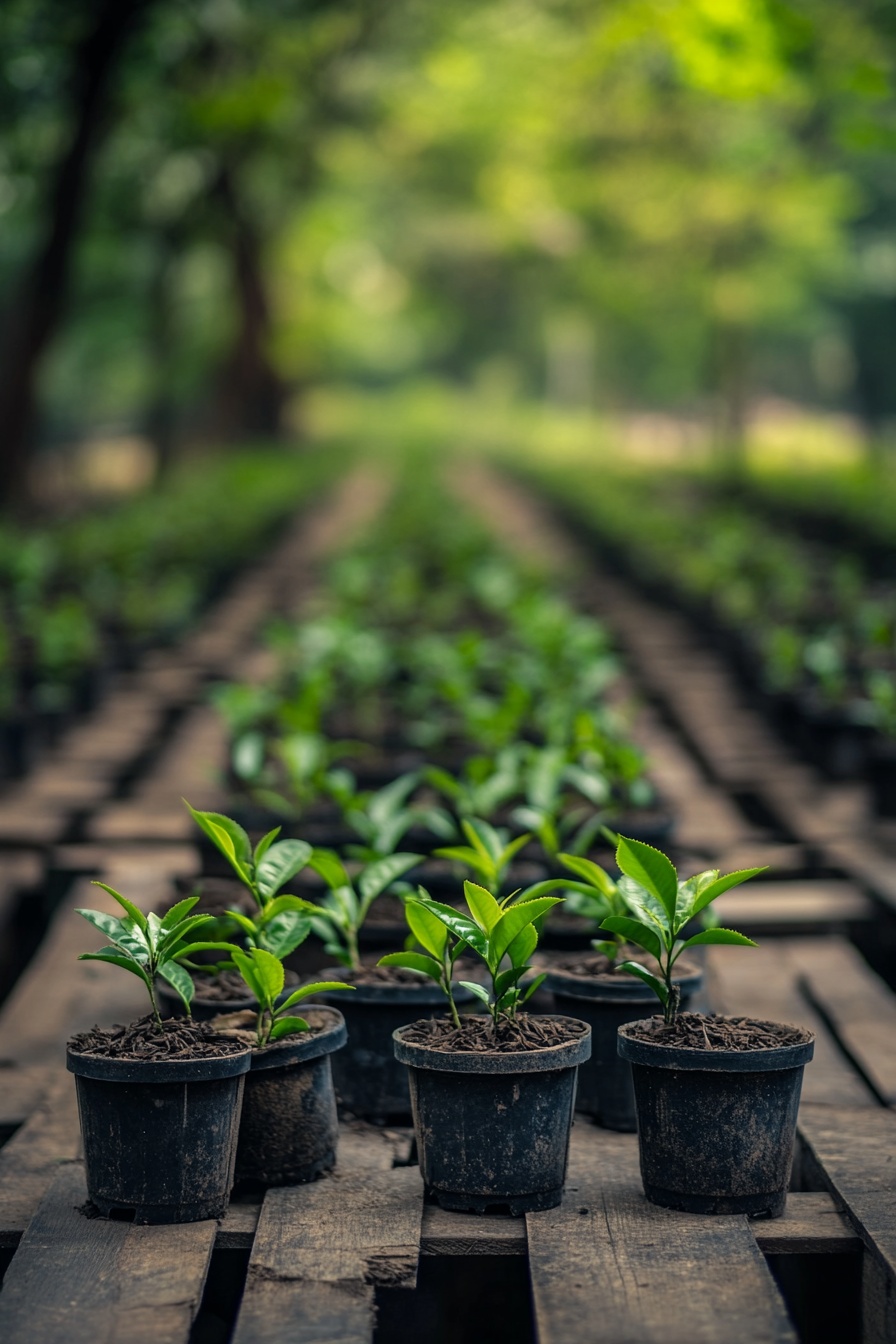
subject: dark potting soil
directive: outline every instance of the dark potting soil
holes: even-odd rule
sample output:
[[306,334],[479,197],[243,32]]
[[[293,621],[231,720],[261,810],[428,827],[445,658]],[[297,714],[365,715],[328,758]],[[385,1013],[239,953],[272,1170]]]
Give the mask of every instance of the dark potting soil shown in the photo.
[[240,1040],[218,1034],[209,1023],[176,1018],[164,1020],[160,1032],[151,1014],[127,1026],[116,1025],[111,1028],[96,1027],[71,1039],[68,1046],[74,1053],[96,1055],[106,1058],[139,1061],[185,1060],[217,1057],[240,1053],[246,1048]]
[[585,953],[575,953],[565,956],[550,959],[549,965],[545,963],[548,969],[586,978],[611,975],[619,977],[626,976],[630,977],[630,973],[619,969],[620,963],[627,959],[636,961],[655,974],[660,974],[660,968],[654,959],[637,947],[625,946],[620,952],[617,958],[613,961],[603,954],[595,952]]
[[680,1013],[674,1025],[668,1026],[657,1016],[636,1021],[626,1028],[626,1033],[636,1039],[659,1045],[708,1051],[719,1050],[745,1052],[803,1044],[809,1039],[809,1034],[803,1029],[789,1025],[740,1017],[726,1017],[686,1012]]
[[[192,972],[197,999],[208,1002],[226,1002],[252,998],[251,992],[238,972],[234,970],[227,970],[216,974],[201,972]],[[287,969],[285,977],[285,987],[298,985],[298,976]]]
[[504,1053],[544,1049],[573,1042],[589,1030],[587,1025],[572,1018],[519,1014],[514,1024],[502,1019],[495,1030],[491,1016],[464,1016],[458,1029],[448,1017],[417,1022],[402,1032],[403,1038],[406,1042],[445,1052]]
[[231,909],[250,915],[256,912],[256,904],[250,892],[236,879],[201,876],[188,881],[182,880],[176,882],[176,889],[160,911],[160,915],[188,896],[199,896],[198,904],[193,908],[191,915],[204,914],[218,917],[223,916]]
[[363,965],[359,971],[345,971],[346,982],[359,986],[391,985],[396,986],[403,985],[417,987],[433,983],[422,974],[402,967],[391,966]]

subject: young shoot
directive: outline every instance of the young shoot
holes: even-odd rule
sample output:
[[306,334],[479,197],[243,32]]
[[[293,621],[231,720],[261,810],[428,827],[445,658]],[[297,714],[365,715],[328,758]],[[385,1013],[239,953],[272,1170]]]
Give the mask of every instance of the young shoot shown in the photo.
[[302,908],[312,915],[311,923],[314,931],[323,941],[325,950],[353,972],[360,971],[359,932],[374,900],[421,860],[422,856],[409,853],[398,853],[365,865],[353,883],[339,857],[332,851],[321,849],[314,851],[308,863],[324,880],[330,890],[318,906],[302,902]]
[[[617,884],[597,862],[574,854],[560,853],[555,857],[579,880],[553,878],[535,884],[526,890],[525,895],[530,898],[555,890],[561,890],[567,895],[567,906],[573,913],[580,914],[599,922],[613,916],[624,916],[631,913],[622,888],[626,878]],[[627,940],[620,934],[616,934],[611,940],[592,939],[592,949],[605,955],[611,962],[615,962]]]
[[753,868],[722,875],[716,870],[707,870],[681,882],[671,860],[660,851],[640,841],[620,837],[615,859],[623,875],[618,884],[630,913],[604,918],[601,928],[647,951],[660,966],[660,977],[631,959],[621,963],[620,968],[637,976],[655,992],[662,1006],[665,1024],[674,1025],[680,1004],[680,990],[672,981],[673,968],[681,953],[692,946],[712,944],[756,945],[750,938],[730,929],[711,927],[683,940],[679,936],[686,924],[704,911],[724,892],[763,872],[765,868]]
[[247,951],[234,947],[232,954],[234,963],[248,988],[259,1004],[256,1026],[256,1047],[261,1048],[286,1036],[309,1030],[310,1026],[306,1019],[290,1014],[290,1010],[304,1000],[320,992],[335,990],[351,990],[355,988],[343,982],[318,982],[299,987],[281,1003],[277,1003],[284,989],[285,975],[283,964],[279,958],[261,948],[253,948]]
[[[422,897],[414,902],[442,923],[461,944],[451,950],[451,965],[461,952],[467,949],[481,958],[487,968],[491,983],[490,989],[473,981],[459,981],[486,1005],[496,1033],[500,1020],[514,1022],[519,1008],[541,984],[546,975],[538,975],[523,989],[520,982],[532,968],[530,960],[539,940],[535,923],[563,898],[545,897],[514,902],[512,896],[499,901],[485,887],[465,880],[464,891],[468,913]],[[441,967],[437,967],[439,973],[432,977],[440,984]],[[432,974],[431,970],[418,967],[426,974]]]
[[[405,902],[405,915],[410,932],[405,951],[384,955],[377,964],[403,967],[427,976],[438,984],[448,1000],[450,1016],[455,1026],[461,1025],[453,995],[453,979],[455,962],[467,946],[460,938],[452,938],[447,926],[421,902],[431,902],[430,894],[421,886],[417,888],[421,900],[409,897]],[[413,950],[418,945],[424,952]]]
[[133,903],[105,883],[93,882],[111,896],[124,909],[121,917],[90,909],[77,909],[78,913],[108,938],[111,944],[93,953],[82,953],[78,960],[96,960],[119,966],[140,978],[147,988],[157,1031],[163,1030],[155,989],[156,978],[160,977],[169,983],[181,998],[189,1018],[194,990],[192,978],[179,960],[202,950],[234,951],[228,943],[192,941],[192,937],[200,927],[214,922],[212,916],[190,914],[199,897],[189,897],[177,903],[161,918],[153,913],[145,914]]
[[217,813],[197,811],[184,800],[192,817],[231,866],[256,903],[257,911],[253,918],[234,910],[227,912],[244,933],[250,946],[262,948],[280,958],[285,957],[303,942],[310,931],[310,912],[317,909],[295,895],[280,895],[281,888],[301,871],[310,861],[313,852],[311,844],[297,839],[277,840],[281,827],[272,829],[253,847],[244,829],[232,819]]
[[531,839],[531,834],[526,833],[508,842],[501,833],[485,821],[475,818],[463,818],[460,823],[469,845],[438,848],[433,851],[436,856],[461,862],[474,872],[493,896],[497,896],[506,876],[510,864],[515,856]]

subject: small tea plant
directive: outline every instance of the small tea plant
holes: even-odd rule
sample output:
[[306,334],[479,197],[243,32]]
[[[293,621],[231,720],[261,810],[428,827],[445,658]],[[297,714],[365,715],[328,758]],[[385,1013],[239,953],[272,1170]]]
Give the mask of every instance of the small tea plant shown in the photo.
[[256,1026],[256,1047],[261,1048],[286,1036],[310,1030],[310,1025],[305,1018],[290,1015],[290,1009],[317,993],[333,990],[351,990],[355,988],[343,982],[318,982],[302,986],[289,995],[281,1005],[277,1001],[284,989],[285,975],[283,964],[279,958],[259,947],[245,951],[233,947],[232,952],[233,961],[249,990],[259,1004]]
[[[457,937],[452,940],[448,926],[422,902],[432,902],[427,890],[420,885],[418,892],[420,899],[408,898],[404,904],[405,916],[410,932],[406,951],[384,955],[377,965],[397,966],[420,973],[435,981],[446,995],[452,1020],[455,1026],[461,1025],[453,995],[453,982],[455,962],[466,948],[466,943]],[[413,950],[415,944],[421,947],[423,952]]]
[[750,939],[735,931],[719,927],[706,928],[683,941],[679,936],[686,924],[704,911],[724,892],[763,872],[765,868],[753,868],[722,875],[712,869],[681,881],[671,860],[659,850],[636,840],[620,837],[615,859],[625,879],[618,884],[630,913],[611,915],[603,920],[601,928],[647,951],[660,966],[660,977],[635,961],[626,960],[619,967],[637,976],[655,992],[662,1006],[665,1024],[674,1025],[680,1002],[680,990],[672,981],[673,968],[681,953],[693,946],[711,944],[757,945]]
[[194,990],[192,978],[179,960],[202,950],[234,951],[228,943],[190,941],[200,927],[215,922],[211,916],[190,914],[199,897],[189,897],[177,903],[161,918],[153,913],[145,914],[135,905],[111,887],[101,882],[93,882],[114,898],[124,911],[121,917],[90,909],[77,909],[78,913],[107,937],[112,945],[91,953],[82,953],[78,960],[94,960],[117,965],[135,975],[146,985],[156,1029],[163,1030],[155,989],[156,978],[160,977],[169,983],[182,1000],[189,1018]]
[[350,857],[369,863],[394,855],[411,826],[420,825],[442,840],[455,838],[456,828],[453,819],[445,809],[408,801],[420,783],[421,772],[416,770],[402,775],[375,792],[355,795],[344,811],[345,822],[357,833],[361,843],[347,846]]
[[280,895],[281,888],[307,865],[313,854],[312,845],[297,839],[277,840],[282,827],[276,827],[265,835],[253,849],[246,831],[235,821],[218,813],[198,811],[184,800],[193,819],[230,864],[239,879],[251,894],[257,904],[257,914],[253,917],[231,910],[227,915],[237,923],[251,946],[260,947],[278,957],[285,957],[303,942],[310,930],[309,903],[293,895]]
[[330,890],[320,905],[302,901],[303,911],[310,916],[313,930],[323,941],[325,950],[339,962],[355,973],[361,969],[359,949],[359,932],[375,899],[395,883],[402,875],[421,861],[422,856],[410,853],[397,853],[366,865],[353,881],[338,856],[330,850],[318,849],[313,852],[309,864],[323,879]]
[[[473,981],[459,982],[487,1006],[496,1032],[501,1019],[514,1023],[518,1009],[544,981],[545,974],[538,975],[523,988],[519,982],[532,968],[530,960],[539,940],[535,923],[563,898],[545,897],[514,902],[511,896],[500,902],[483,886],[465,880],[464,893],[469,914],[422,896],[407,901],[407,908],[417,907],[439,921],[456,941],[450,949],[446,946],[438,953],[438,944],[426,927],[423,945],[436,954],[430,959],[410,953],[390,954],[381,964],[403,965],[427,975],[440,985],[448,998],[454,1025],[460,1025],[450,986],[450,975],[458,955],[468,950],[481,958],[487,968],[491,983],[490,989]],[[505,957],[510,964],[502,969]]]
[[464,864],[478,876],[493,896],[497,895],[504,881],[510,864],[516,855],[531,839],[531,834],[526,833],[507,842],[501,833],[485,821],[475,818],[464,818],[461,822],[462,829],[469,843],[467,846],[452,846],[435,849],[434,854],[439,857],[454,860]]

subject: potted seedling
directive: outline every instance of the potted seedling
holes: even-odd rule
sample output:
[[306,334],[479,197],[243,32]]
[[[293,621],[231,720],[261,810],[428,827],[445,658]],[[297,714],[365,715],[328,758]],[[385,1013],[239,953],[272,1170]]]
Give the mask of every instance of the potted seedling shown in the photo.
[[[638,948],[627,948],[621,933],[614,938],[592,939],[590,951],[551,956],[545,986],[553,995],[556,1011],[586,1020],[592,1028],[592,1051],[590,1060],[580,1068],[576,1107],[603,1127],[633,1133],[637,1127],[630,1065],[617,1052],[617,1030],[624,1023],[653,1014],[656,1000],[654,990],[629,968],[630,953],[638,954]],[[527,896],[561,888],[579,911],[598,923],[610,916],[630,916],[629,891],[637,909],[642,889],[623,875],[615,882],[599,864],[577,855],[559,854],[558,860],[573,876],[535,885]],[[701,986],[702,974],[697,964],[683,959],[675,967],[673,981],[685,1008]],[[710,870],[680,885],[706,884],[719,878],[718,870]],[[751,870],[730,876],[743,882],[760,870]],[[653,971],[659,975],[659,965],[653,964]]]
[[341,1012],[330,1006],[310,1005],[305,1016],[296,1016],[293,1011],[300,1003],[324,991],[350,991],[351,985],[329,981],[307,984],[284,997],[284,968],[281,959],[261,948],[232,949],[232,957],[258,1012],[245,1011],[214,1019],[218,1029],[249,1040],[252,1046],[251,1069],[246,1079],[236,1159],[235,1183],[239,1189],[301,1184],[313,1180],[334,1166],[339,1125],[329,1057],[346,1043],[346,1027]]
[[396,1063],[392,1048],[392,1034],[396,1028],[441,1006],[441,995],[416,974],[398,966],[373,966],[362,963],[359,951],[359,932],[374,899],[419,862],[419,855],[399,854],[366,866],[353,883],[341,861],[333,854],[317,850],[310,861],[331,888],[312,921],[314,931],[323,939],[326,950],[339,965],[327,968],[323,974],[355,986],[351,1000],[339,1004],[347,1020],[348,1046],[332,1060],[337,1091],[346,1110],[367,1120],[390,1121],[407,1120],[410,1105],[405,1071]]
[[630,914],[607,916],[601,928],[645,950],[658,966],[658,971],[630,959],[623,965],[653,990],[662,1007],[662,1015],[634,1021],[618,1029],[618,1051],[632,1066],[636,1104],[642,1177],[646,1196],[653,1203],[690,1212],[776,1217],[785,1209],[803,1068],[813,1055],[814,1035],[801,1027],[737,1017],[719,1017],[681,1011],[675,966],[685,949],[706,944],[756,945],[740,932],[712,926],[685,939],[685,926],[723,893],[744,879],[741,873],[680,883],[674,866],[664,853],[636,841],[620,838],[616,864],[634,885],[625,890]]
[[[531,839],[531,833],[525,833],[510,840],[506,840],[506,835],[482,819],[474,818],[462,818],[460,825],[469,844],[465,846],[440,847],[434,851],[434,855],[462,864],[471,871],[494,896],[498,895],[507,883],[513,859]],[[526,876],[530,878],[542,875],[545,870],[534,865],[528,865]]]
[[[562,1197],[574,1103],[577,1067],[590,1055],[590,1029],[585,1022],[559,1016],[531,1016],[519,1010],[544,977],[527,980],[538,939],[535,923],[559,902],[557,897],[498,901],[483,885],[464,883],[466,911],[420,897],[416,903],[422,915],[418,935],[426,952],[417,963],[402,954],[406,968],[429,977],[448,999],[448,1015],[420,1020],[394,1031],[395,1058],[407,1066],[421,1170],[427,1195],[447,1209],[479,1211],[502,1209],[514,1214],[557,1206]],[[458,1016],[451,990],[452,969],[459,954],[468,952],[483,962],[488,985],[469,980],[460,984],[486,1005],[487,1015]],[[448,941],[435,931],[433,921],[443,924]]]
[[126,1027],[96,1028],[69,1041],[66,1066],[76,1077],[89,1200],[103,1216],[131,1217],[136,1223],[175,1223],[217,1218],[225,1214],[232,1181],[244,1076],[252,1063],[249,1046],[190,1019],[162,1020],[155,991],[157,976],[171,984],[189,1010],[194,985],[177,958],[210,946],[196,938],[207,917],[190,915],[197,899],[186,897],[161,918],[145,913],[114,889],[102,885],[124,911],[122,917],[84,908],[78,912],[109,939],[109,945],[80,958],[116,965],[140,978],[147,990],[152,1012]]
[[[312,856],[312,848],[307,842],[295,839],[279,840],[280,826],[271,830],[253,847],[245,830],[235,820],[217,813],[199,811],[186,804],[191,816],[233,871],[251,899],[250,912],[232,907],[226,917],[244,938],[248,947],[259,947],[283,960],[308,937],[311,927],[309,903],[294,895],[281,894],[282,888],[304,868]],[[195,976],[197,991],[194,1001],[196,1016],[209,1017],[218,1014],[252,1009],[255,1004],[230,955],[211,965],[193,963],[188,956],[181,958],[184,968]],[[177,1005],[169,991],[159,988],[169,1010],[175,1010]]]

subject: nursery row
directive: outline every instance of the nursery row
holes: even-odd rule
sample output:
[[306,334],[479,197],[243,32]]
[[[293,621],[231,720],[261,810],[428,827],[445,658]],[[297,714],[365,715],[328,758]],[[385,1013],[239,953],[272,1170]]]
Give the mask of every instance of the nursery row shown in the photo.
[[[812,1035],[800,1028],[682,1011],[701,984],[700,969],[681,954],[708,944],[755,945],[733,930],[698,925],[715,898],[758,873],[705,871],[682,881],[666,855],[633,839],[617,841],[618,881],[586,858],[565,860],[601,921],[593,955],[535,966],[540,926],[568,883],[557,878],[499,900],[496,884],[464,883],[461,907],[434,900],[422,885],[404,901],[405,947],[364,966],[358,957],[357,930],[372,903],[416,857],[406,854],[365,866],[354,883],[333,854],[270,832],[255,845],[232,818],[191,809],[195,821],[231,867],[248,901],[216,918],[196,912],[199,896],[178,900],[161,918],[100,883],[123,912],[79,911],[109,942],[81,958],[119,966],[145,983],[152,1012],[128,1027],[95,1028],[69,1042],[68,1065],[78,1081],[89,1198],[99,1213],[147,1222],[197,1221],[225,1215],[231,1189],[291,1185],[315,1179],[335,1165],[337,1114],[330,1064],[344,1108],[378,1123],[415,1120],[421,1172],[427,1193],[446,1209],[519,1214],[561,1203],[574,1105],[611,1129],[638,1130],[645,1192],[652,1202],[692,1212],[778,1216],[784,1211],[803,1066],[812,1056]],[[313,933],[341,963],[310,984],[288,988],[283,958]],[[318,903],[282,891],[307,865],[325,877],[331,891]],[[554,1012],[521,1011],[544,984],[554,993]],[[710,1106],[725,1116],[712,1126],[711,1161],[702,1117]],[[159,1000],[176,998],[184,1015],[162,1020]]]
[[26,768],[35,751],[71,713],[86,710],[95,703],[108,672],[131,665],[146,647],[175,639],[189,628],[199,610],[239,568],[261,551],[304,494],[332,473],[332,461],[258,450],[194,464],[155,489],[127,501],[59,523],[21,528],[9,523],[0,530],[0,719],[4,743],[0,769],[12,775]]
[[604,472],[597,481],[583,481],[579,473],[539,465],[532,474],[586,537],[598,541],[606,557],[663,600],[683,608],[729,657],[733,670],[775,724],[828,773],[842,778],[868,772],[880,811],[892,815],[896,728],[896,579],[873,572],[857,555],[802,538],[767,519],[717,498],[690,478],[655,480]]
[[460,822],[474,818],[514,837],[508,859],[526,847],[524,858],[550,862],[561,848],[585,854],[608,823],[640,834],[668,829],[641,757],[628,736],[628,707],[619,686],[619,662],[602,624],[578,612],[538,573],[510,559],[470,518],[442,507],[435,487],[418,481],[400,493],[373,534],[337,561],[323,577],[318,605],[298,623],[279,623],[269,634],[278,669],[267,683],[221,686],[214,697],[233,734],[230,787],[238,813],[258,831],[285,819],[302,821],[302,833],[320,844],[351,845],[352,859],[385,858],[405,842],[426,853],[463,839]]

